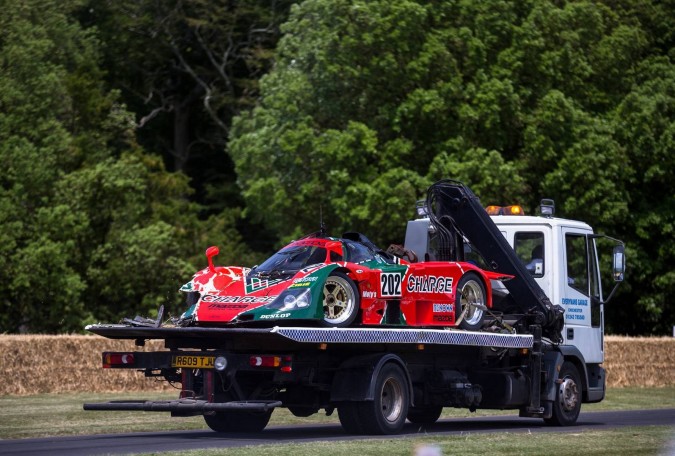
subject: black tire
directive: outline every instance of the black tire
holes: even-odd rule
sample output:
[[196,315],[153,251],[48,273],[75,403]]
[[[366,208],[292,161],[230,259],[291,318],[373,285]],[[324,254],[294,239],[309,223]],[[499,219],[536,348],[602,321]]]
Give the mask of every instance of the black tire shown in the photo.
[[296,417],[308,417],[314,414],[318,413],[318,408],[314,407],[298,406],[287,406],[289,412]]
[[477,306],[486,307],[487,299],[485,286],[480,276],[474,272],[468,272],[462,276],[458,284],[456,294],[456,311],[458,316],[464,314],[464,309],[468,306],[467,312],[458,324],[459,328],[471,331],[476,331],[480,330],[483,324],[485,316],[485,311]]
[[418,424],[427,425],[434,424],[439,418],[442,412],[443,408],[442,406],[428,406],[424,407],[410,407],[408,411],[407,418],[411,423]]
[[561,382],[557,384],[556,397],[552,409],[552,417],[544,420],[546,424],[558,426],[569,426],[575,424],[578,418],[580,412],[582,400],[582,387],[579,372],[573,363],[566,361],[562,364],[559,376]]
[[401,431],[407,417],[409,404],[409,392],[405,374],[400,366],[394,363],[389,363],[384,365],[378,374],[375,384],[375,396],[373,401],[357,402],[358,420],[362,434],[383,435],[395,434]]
[[360,434],[364,432],[359,417],[359,407],[357,402],[344,402],[338,406],[338,416],[343,429],[349,434]]
[[349,327],[355,320],[358,314],[360,307],[360,299],[357,287],[353,280],[343,273],[335,271],[328,276],[324,284],[323,291],[323,319],[320,321],[322,326],[329,327]]
[[252,412],[248,411],[242,412],[217,412],[212,415],[204,415],[204,419],[209,428],[216,432],[224,433],[233,432],[257,432],[261,431],[265,428],[269,421],[273,410],[259,412]]

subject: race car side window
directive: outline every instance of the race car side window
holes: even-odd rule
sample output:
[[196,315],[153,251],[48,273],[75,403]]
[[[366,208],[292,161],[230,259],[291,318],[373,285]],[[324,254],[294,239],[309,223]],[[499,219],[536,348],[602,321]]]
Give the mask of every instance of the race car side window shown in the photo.
[[345,260],[354,263],[358,263],[371,260],[373,259],[373,253],[365,246],[359,243],[353,242],[345,239],[344,244]]

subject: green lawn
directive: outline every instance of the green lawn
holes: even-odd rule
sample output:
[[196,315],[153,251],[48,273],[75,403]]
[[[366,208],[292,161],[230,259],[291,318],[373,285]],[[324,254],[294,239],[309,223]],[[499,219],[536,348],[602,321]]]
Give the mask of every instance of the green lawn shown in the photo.
[[675,453],[673,429],[663,426],[624,428],[620,430],[602,431],[586,431],[575,433],[506,433],[483,434],[475,433],[461,436],[443,437],[427,437],[363,440],[340,442],[316,442],[304,444],[285,444],[244,447],[240,448],[184,451],[164,454],[208,456],[222,454],[234,456],[282,455],[305,456],[376,456],[385,455],[389,456],[432,455],[418,451],[421,447],[436,447],[445,456],[453,455],[470,456],[522,455],[527,456],[543,455],[624,456],[651,455],[667,456]]
[[[202,417],[180,418],[171,418],[168,413],[144,412],[95,412],[82,410],[82,404],[86,402],[99,402],[113,400],[139,398],[139,394],[133,395],[83,393],[74,394],[43,395],[19,397],[8,396],[0,397],[0,438],[25,438],[61,435],[111,433],[171,430],[206,429]],[[632,409],[664,408],[675,407],[675,387],[667,388],[622,388],[609,390],[605,401],[598,404],[584,405],[581,411]],[[337,423],[337,413],[327,418],[323,413],[306,418],[296,418],[283,408],[274,412],[270,425],[279,425],[309,423]],[[501,412],[487,411],[479,411],[473,415],[468,411],[447,408],[442,417],[462,417],[497,414]],[[177,397],[175,393],[146,397],[150,399],[169,399]]]

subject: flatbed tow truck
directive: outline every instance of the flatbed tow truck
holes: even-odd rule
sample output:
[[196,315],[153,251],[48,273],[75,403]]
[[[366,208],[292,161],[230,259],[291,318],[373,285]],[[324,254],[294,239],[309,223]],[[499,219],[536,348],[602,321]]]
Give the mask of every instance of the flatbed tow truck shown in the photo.
[[[487,314],[482,330],[432,329],[421,327],[381,327],[317,328],[278,325],[272,328],[248,327],[161,327],[161,314],[155,322],[90,325],[85,329],[106,338],[135,340],[140,347],[149,339],[164,340],[166,350],[153,352],[103,352],[103,368],[136,369],[151,377],[181,385],[178,399],[169,401],[131,401],[84,404],[85,410],[129,410],[170,412],[173,417],[203,415],[208,426],[216,432],[252,432],[264,430],[275,407],[284,407],[297,416],[310,416],[323,410],[330,415],[336,410],[345,432],[356,434],[393,434],[400,431],[406,419],[422,425],[436,422],[445,407],[518,410],[522,417],[540,417],[553,426],[575,424],[582,402],[601,402],[606,391],[602,341],[604,304],[596,240],[600,237],[586,224],[551,217],[489,215],[472,192],[458,181],[441,181],[431,186],[419,218],[408,223],[405,246],[427,261],[480,261],[484,268],[515,276],[496,289],[493,308],[473,309]],[[623,278],[625,265],[622,242],[614,240],[612,271],[616,284],[609,297]],[[533,268],[526,264],[522,251],[539,246],[543,253]],[[492,208],[500,214],[517,209]],[[386,305],[394,307],[400,304],[393,300]]]

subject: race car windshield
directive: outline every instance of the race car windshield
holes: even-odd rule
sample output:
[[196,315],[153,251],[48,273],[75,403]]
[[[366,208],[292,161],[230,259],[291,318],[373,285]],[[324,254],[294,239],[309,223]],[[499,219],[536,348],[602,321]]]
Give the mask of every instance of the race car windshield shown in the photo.
[[260,273],[283,272],[288,272],[297,271],[308,266],[324,262],[326,258],[327,252],[325,248],[316,246],[308,246],[290,246],[283,249],[278,252],[257,267],[255,272]]

